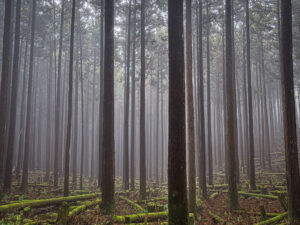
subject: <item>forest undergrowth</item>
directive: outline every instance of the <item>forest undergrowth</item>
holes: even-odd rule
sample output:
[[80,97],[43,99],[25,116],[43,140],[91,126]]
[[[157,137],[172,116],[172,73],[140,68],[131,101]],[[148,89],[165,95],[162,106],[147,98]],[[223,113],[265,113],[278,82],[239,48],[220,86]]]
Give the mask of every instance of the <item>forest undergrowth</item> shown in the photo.
[[[124,191],[121,178],[116,177],[116,193],[115,200],[116,208],[114,216],[102,216],[98,205],[101,204],[101,194],[97,186],[97,181],[89,178],[85,178],[82,190],[72,187],[69,197],[63,197],[63,181],[61,178],[59,188],[54,188],[51,179],[49,183],[43,183],[44,172],[40,171],[32,171],[30,175],[30,180],[27,194],[25,194],[19,191],[19,185],[17,180],[14,180],[11,193],[2,197],[0,209],[0,224],[24,224],[28,225],[39,224],[114,224],[167,224],[167,219],[168,203],[167,196],[168,190],[167,183],[163,183],[158,185],[154,182],[148,182],[147,191],[147,199],[142,201],[139,195],[139,182],[136,180],[135,190],[130,190]],[[214,185],[208,185],[208,194],[207,198],[200,198],[201,194],[197,188],[197,207],[195,215],[189,213],[189,219],[191,224],[287,224],[287,214],[286,185],[284,169],[284,156],[282,152],[276,152],[272,154],[272,171],[258,169],[256,174],[257,184],[257,190],[251,190],[247,178],[246,171],[241,173],[240,184],[238,185],[240,202],[240,209],[231,211],[228,206],[227,187],[224,178],[225,176],[223,168],[214,171]],[[256,158],[257,168],[260,168],[259,158]]]

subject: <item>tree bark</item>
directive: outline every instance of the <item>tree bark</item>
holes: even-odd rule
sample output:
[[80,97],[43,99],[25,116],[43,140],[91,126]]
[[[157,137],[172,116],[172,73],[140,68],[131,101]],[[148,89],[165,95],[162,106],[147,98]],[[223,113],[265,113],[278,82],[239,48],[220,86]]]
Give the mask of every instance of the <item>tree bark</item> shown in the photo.
[[294,91],[293,70],[293,56],[292,33],[292,9],[291,0],[281,0],[281,42],[281,71],[282,93],[282,103],[284,126],[285,153],[286,169],[288,193],[288,206],[289,220],[291,224],[296,224],[300,222],[300,183],[299,168],[298,155],[297,140],[296,123]]
[[141,74],[140,105],[140,196],[143,201],[146,197],[146,164],[145,145],[145,72],[146,74],[145,67],[145,0],[141,0]]
[[194,213],[196,209],[196,190],[195,167],[195,145],[194,122],[194,107],[193,84],[193,77],[192,58],[193,54],[192,45],[192,15],[191,0],[186,0],[186,86],[188,112],[187,118],[188,128],[187,138],[188,142],[188,182],[189,190],[188,194],[189,200],[189,211]]
[[71,132],[72,112],[72,104],[73,84],[73,61],[74,41],[74,33],[75,15],[76,1],[74,0],[72,2],[72,8],[71,27],[70,48],[69,72],[69,83],[68,104],[67,125],[66,141],[65,162],[64,184],[64,196],[68,196],[69,194],[69,171],[70,157],[71,137]]
[[186,136],[185,121],[185,87],[184,76],[185,70],[184,65],[183,14],[183,0],[168,0],[168,17],[169,51],[169,139],[168,170],[168,194],[169,216],[168,220],[170,225],[184,225],[188,224],[187,195],[186,184],[187,186],[186,177],[186,141],[185,134]]
[[105,0],[105,48],[104,55],[105,53],[104,62],[104,103],[105,107],[103,111],[103,130],[105,131],[103,134],[103,157],[102,164],[103,174],[102,195],[101,210],[103,214],[113,214],[115,206],[114,207],[115,179],[115,160],[114,137],[114,0]]
[[30,139],[31,117],[31,111],[32,91],[33,70],[34,50],[35,26],[36,8],[36,0],[32,0],[32,10],[31,39],[30,55],[29,70],[28,92],[27,97],[27,106],[26,121],[25,136],[25,140],[23,166],[23,173],[22,178],[21,191],[25,192],[27,190],[28,180],[28,167],[29,157]]
[[232,4],[231,0],[226,0],[225,11],[226,16],[225,17],[226,41],[226,95],[226,131],[228,162],[228,185],[229,201],[229,205],[231,209],[237,209],[239,208],[237,188],[237,182],[236,159],[236,148],[234,134],[235,134],[234,115],[235,110],[234,109],[234,93],[233,88],[234,90],[233,84],[234,86],[233,66],[232,59],[233,61],[232,34]]

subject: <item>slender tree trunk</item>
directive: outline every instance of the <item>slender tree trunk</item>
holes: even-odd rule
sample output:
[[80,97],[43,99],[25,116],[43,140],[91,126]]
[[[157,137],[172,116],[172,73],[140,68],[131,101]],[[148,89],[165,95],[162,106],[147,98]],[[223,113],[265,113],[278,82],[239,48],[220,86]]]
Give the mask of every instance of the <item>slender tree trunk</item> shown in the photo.
[[296,224],[300,223],[300,181],[299,168],[298,155],[297,140],[296,123],[294,91],[293,70],[293,65],[292,24],[292,7],[291,0],[281,0],[281,39],[282,43],[281,48],[281,71],[282,93],[282,99],[284,126],[285,154],[287,180],[288,194],[288,204],[289,220],[291,224]]
[[226,0],[226,8],[225,12],[226,14],[225,18],[226,34],[226,90],[227,94],[226,99],[226,131],[227,146],[228,162],[228,185],[229,201],[229,205],[231,209],[235,209],[239,208],[237,188],[237,182],[236,159],[236,148],[234,134],[235,134],[234,117],[234,111],[235,113],[234,106],[234,93],[233,88],[234,90],[233,84],[234,86],[233,66],[232,62],[233,58],[232,44],[232,25],[233,27],[232,20],[232,4],[231,0]]
[[113,214],[115,207],[114,203],[115,185],[115,160],[114,137],[114,0],[105,0],[105,40],[104,75],[104,103],[105,107],[103,111],[103,130],[105,131],[103,134],[103,158],[102,162],[103,170],[103,176],[102,195],[101,210],[103,214]]
[[25,135],[25,139],[23,167],[23,172],[22,179],[21,190],[25,192],[27,190],[28,180],[28,172],[29,152],[30,138],[31,116],[31,111],[32,91],[33,69],[34,51],[34,47],[35,27],[36,7],[36,0],[33,0],[32,3],[33,3],[32,7],[32,11],[31,38],[30,56],[29,71],[28,89],[27,100],[27,105],[26,122]]
[[168,16],[169,50],[169,143],[168,166],[168,194],[169,216],[168,220],[170,225],[188,225],[188,209],[186,184],[187,186],[186,177],[186,141],[185,134],[186,136],[185,123],[185,95],[184,62],[183,17],[183,0],[168,0]]
[[145,144],[145,71],[145,19],[145,0],[141,0],[141,83],[140,96],[141,94],[140,111],[140,195],[141,199],[145,199],[146,197],[146,165]]
[[85,144],[84,139],[84,93],[83,88],[84,86],[83,81],[84,83],[83,74],[83,68],[82,49],[82,35],[80,32],[80,63],[81,87],[81,125],[81,146],[80,171],[80,190],[84,189],[83,188],[83,177],[84,151]]
[[249,115],[248,120],[249,118],[248,126],[249,124],[249,167],[250,165],[249,172],[249,176],[251,189],[256,190],[255,173],[254,150],[254,143],[253,126],[253,122],[252,101],[252,91],[251,70],[251,64],[250,43],[250,32],[249,11],[249,0],[246,0],[246,30],[247,50],[247,81],[248,89],[247,87],[248,95],[248,99],[249,109],[248,111]]
[[135,66],[136,60],[136,52],[135,54],[136,48],[136,0],[134,0],[134,14],[133,27],[134,25],[133,32],[133,41],[132,68],[132,72],[131,79],[132,85],[131,102],[132,106],[131,113],[131,155],[130,153],[131,158],[130,162],[131,162],[130,168],[131,180],[131,190],[135,190],[135,76],[136,70]]
[[68,196],[69,194],[69,171],[70,157],[71,137],[71,132],[72,112],[72,105],[73,85],[73,60],[74,40],[74,33],[75,15],[76,1],[74,0],[72,2],[72,10],[71,27],[70,48],[69,72],[69,86],[68,101],[68,105],[67,126],[66,143],[65,160],[65,164],[64,185],[64,196]]
[[208,184],[212,186],[213,180],[213,169],[212,162],[213,164],[212,155],[213,148],[212,150],[211,125],[211,105],[210,94],[211,96],[210,89],[210,37],[209,39],[210,31],[209,11],[209,1],[207,0],[206,3],[206,13],[208,21],[207,28],[207,39],[206,37],[207,45],[207,129],[208,135],[207,133],[207,138],[208,144],[207,142],[208,162]]
[[59,122],[60,118],[59,117],[60,109],[61,89],[61,73],[62,53],[62,48],[63,34],[64,20],[64,16],[65,0],[62,0],[61,18],[60,27],[60,35],[59,46],[58,67],[57,88],[56,92],[55,113],[55,140],[54,167],[54,187],[58,187],[58,167],[59,147],[59,141],[60,135]]
[[124,168],[124,172],[123,181],[125,190],[129,190],[129,131],[129,100],[130,80],[130,56],[131,50],[130,52],[131,46],[131,1],[133,0],[129,0],[128,20],[127,43],[127,60],[126,65],[127,63],[126,70],[125,86],[124,105],[125,106],[124,113],[124,151],[123,160],[124,160],[123,164]]
[[99,154],[98,181],[98,187],[101,187],[102,177],[103,173],[102,172],[102,168],[103,148],[103,121],[104,91],[104,20],[105,4],[105,0],[101,0],[101,17],[100,22],[101,26],[100,27],[100,91],[99,112]]
[[191,0],[187,0],[186,3],[186,86],[187,101],[188,111],[187,119],[188,125],[188,162],[189,160],[188,167],[188,182],[189,190],[188,194],[189,200],[189,211],[195,214],[196,206],[196,190],[195,167],[195,145],[194,122],[194,110],[193,81],[192,58],[193,54],[192,45],[192,15]]
[[156,182],[156,186],[159,186],[159,92],[160,86],[159,88],[160,72],[160,64],[159,60],[160,60],[159,56],[157,56],[158,62],[157,72],[156,97],[156,144],[155,165],[155,172]]
[[206,197],[207,193],[206,186],[206,166],[205,133],[205,123],[204,102],[204,91],[203,70],[203,52],[202,45],[203,33],[202,29],[203,25],[202,18],[202,0],[199,0],[199,36],[198,57],[198,78],[199,86],[198,84],[199,90],[199,111],[198,109],[200,123],[199,128],[199,136],[200,134],[199,143],[199,182],[200,188],[202,192],[203,197]]

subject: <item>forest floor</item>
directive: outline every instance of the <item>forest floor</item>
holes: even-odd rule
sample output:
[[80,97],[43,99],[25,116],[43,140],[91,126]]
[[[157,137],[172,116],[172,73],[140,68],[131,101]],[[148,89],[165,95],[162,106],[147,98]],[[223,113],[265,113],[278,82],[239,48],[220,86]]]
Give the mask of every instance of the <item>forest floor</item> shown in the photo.
[[[146,201],[139,201],[139,192],[138,179],[136,182],[136,191],[123,191],[120,178],[116,178],[116,209],[115,216],[103,216],[99,209],[99,204],[100,194],[97,190],[97,183],[86,178],[84,181],[83,191],[72,187],[70,194],[72,197],[65,199],[59,197],[63,196],[62,180],[61,178],[59,188],[54,189],[52,184],[41,182],[43,174],[41,171],[35,171],[30,173],[30,181],[27,193],[23,195],[19,190],[19,186],[15,180],[10,194],[3,197],[0,201],[0,224],[25,224],[29,225],[38,224],[82,224],[86,225],[103,224],[123,224],[131,222],[130,224],[167,224],[167,212],[168,208],[167,193],[167,184],[163,183],[159,187],[154,183],[148,185],[147,192],[148,196]],[[249,185],[245,174],[241,173],[241,183],[238,185],[240,209],[236,211],[231,211],[228,206],[227,186],[224,182],[224,174],[222,170],[214,172],[214,185],[208,185],[208,198],[200,198],[199,190],[197,190],[197,211],[195,217],[195,224],[273,224],[287,224],[286,207],[286,186],[284,170],[284,157],[282,153],[278,153],[273,156],[272,167],[272,172],[258,169],[256,174],[257,190],[250,190]],[[37,202],[38,199],[45,199],[45,202],[41,201]],[[271,220],[265,223],[258,222]]]

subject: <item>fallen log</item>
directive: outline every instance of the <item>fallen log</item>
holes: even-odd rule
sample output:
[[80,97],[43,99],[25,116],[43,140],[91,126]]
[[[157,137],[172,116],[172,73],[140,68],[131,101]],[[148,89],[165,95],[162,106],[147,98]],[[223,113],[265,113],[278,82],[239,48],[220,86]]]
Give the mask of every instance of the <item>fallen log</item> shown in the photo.
[[84,200],[92,199],[101,196],[98,194],[88,194],[86,195],[72,196],[64,197],[52,198],[48,199],[34,200],[28,200],[16,203],[9,204],[0,206],[0,213],[4,213],[22,209],[26,207],[43,207],[47,206],[60,204],[63,202],[70,202]]
[[[114,223],[129,224],[139,224],[137,223],[144,224],[148,224],[148,221],[151,222],[161,219],[161,220],[165,220],[168,219],[168,212],[166,211],[162,211],[164,212],[147,213],[139,214],[135,214],[123,216],[114,216],[113,219]],[[189,225],[193,225],[195,221],[194,215],[195,214],[191,213],[189,215],[188,221],[189,219]]]
[[214,192],[214,193],[210,195],[209,199],[213,199],[217,197],[219,193],[218,192]]
[[251,193],[240,191],[237,193],[240,195],[255,197],[264,198],[276,200],[278,199],[278,196],[273,195],[259,194],[255,193]]
[[287,212],[284,213],[279,215],[267,220],[259,222],[260,223],[253,224],[256,225],[263,225],[277,223],[281,220],[285,218],[288,214]]
[[[262,214],[260,212],[256,212],[241,210],[232,210],[233,213],[241,214],[245,214],[259,216]],[[270,217],[274,217],[282,214],[278,213],[266,213],[266,216]]]
[[129,204],[133,206],[141,213],[147,212],[146,211],[146,210],[138,204],[123,196],[119,196],[119,198],[125,201]]
[[212,212],[213,211],[208,210],[209,215],[217,222],[219,223],[223,223],[224,221],[225,220]]

